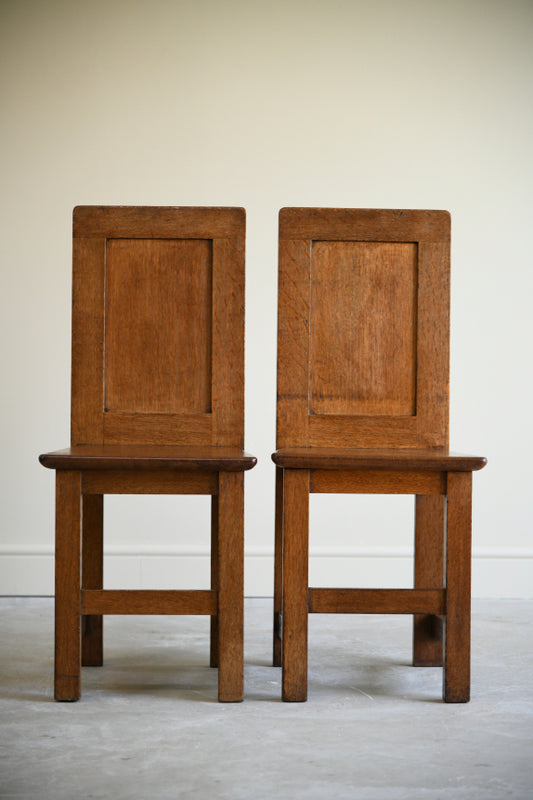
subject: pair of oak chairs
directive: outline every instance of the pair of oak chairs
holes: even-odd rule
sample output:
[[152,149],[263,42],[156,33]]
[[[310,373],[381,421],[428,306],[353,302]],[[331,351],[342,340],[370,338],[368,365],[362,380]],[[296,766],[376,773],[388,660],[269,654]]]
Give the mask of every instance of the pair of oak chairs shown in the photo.
[[[278,374],[274,601],[274,664],[283,667],[282,694],[285,701],[304,701],[307,695],[307,630],[309,613],[401,613],[414,615],[414,665],[443,665],[445,702],[469,700],[470,663],[471,473],[485,465],[484,458],[451,454],[448,450],[450,216],[446,212],[428,211],[287,208],[280,211],[279,246]],[[80,699],[82,666],[103,664],[102,616],[106,614],[203,614],[211,617],[210,665],[218,668],[218,699],[228,703],[243,700],[243,545],[244,473],[257,463],[244,449],[244,284],[245,212],[236,208],[139,207],[79,207],[74,210],[71,427],[71,448],[42,455],[41,464],[56,471],[55,699],[69,701]],[[207,590],[107,590],[103,588],[103,498],[104,494],[202,494],[211,495],[211,588]],[[321,589],[308,587],[308,521],[310,492],[412,494],[416,496],[414,589]]]

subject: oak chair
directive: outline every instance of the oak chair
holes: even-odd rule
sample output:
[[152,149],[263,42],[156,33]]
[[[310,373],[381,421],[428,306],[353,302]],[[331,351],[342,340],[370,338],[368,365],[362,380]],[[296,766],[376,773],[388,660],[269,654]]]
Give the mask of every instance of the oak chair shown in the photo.
[[[274,664],[283,668],[282,695],[285,701],[305,701],[307,696],[307,634],[309,613],[401,613],[414,615],[413,664],[444,666],[444,701],[465,702],[469,700],[470,666],[471,474],[485,465],[485,458],[452,454],[448,449],[450,217],[446,211],[427,211],[285,208],[280,212],[279,239],[278,387],[277,396],[276,507],[274,618]],[[309,493],[415,494],[415,552],[414,589],[369,589],[309,588],[308,583],[308,557]]]
[[[243,692],[243,477],[257,460],[243,451],[244,419],[244,274],[245,212],[236,208],[136,207],[76,207],[73,218],[73,274],[71,448],[39,456],[42,465],[56,470],[55,699],[77,701],[81,692],[81,665],[96,666],[103,664],[102,614],[202,614],[211,616],[210,664],[218,667],[218,700],[241,701]],[[211,494],[211,588],[207,590],[110,591],[103,588],[103,498],[104,494]]]

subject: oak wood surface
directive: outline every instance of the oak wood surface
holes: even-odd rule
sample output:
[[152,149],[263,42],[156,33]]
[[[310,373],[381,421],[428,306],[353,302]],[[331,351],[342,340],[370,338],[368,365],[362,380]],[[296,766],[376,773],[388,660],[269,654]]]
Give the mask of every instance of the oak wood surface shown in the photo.
[[[472,471],[484,468],[486,458],[455,453],[448,450],[450,218],[448,212],[357,209],[285,208],[279,214],[278,382],[277,405],[276,503],[274,619],[274,664],[283,663],[282,696],[284,700],[306,700],[308,613],[405,613],[414,615],[413,659],[415,665],[443,665],[443,619],[446,629],[444,700],[463,703],[469,695],[470,544],[470,502]],[[308,588],[308,509],[310,492],[349,493],[408,493],[416,495],[414,589],[370,589]],[[446,579],[443,571],[446,538]]]
[[300,702],[307,700],[307,658],[308,610],[309,506],[309,473],[305,470],[285,470],[283,478],[284,512],[283,561],[283,603],[282,694],[283,700]]
[[418,417],[412,416],[357,416],[314,414],[308,417],[308,444],[312,447],[331,447],[341,449],[355,448],[360,442],[362,448],[386,449],[391,448],[414,448],[422,446],[418,435],[419,423]]
[[449,350],[450,306],[450,244],[449,235],[442,241],[419,242],[418,253],[417,356],[416,396],[417,400],[417,433],[420,444],[427,447],[447,447],[449,442],[449,368],[450,354]]
[[182,614],[212,614],[216,612],[217,600],[216,593],[209,590],[83,590],[81,594],[81,609],[83,614]]
[[446,493],[446,474],[442,472],[430,472],[422,470],[375,470],[370,469],[350,470],[311,470],[310,491],[316,493],[352,493],[442,495]]
[[[419,589],[444,586],[445,497],[417,495],[415,503],[414,588]],[[415,615],[413,622],[413,665],[418,666],[442,666],[443,652],[443,622],[441,616],[430,614]]]
[[450,214],[445,211],[389,209],[307,208],[282,208],[279,215],[279,240],[308,239],[328,241],[343,240],[348,241],[359,240],[384,242],[393,241],[447,241],[450,235]]
[[213,424],[212,443],[220,446],[244,447],[244,274],[245,252],[244,230],[241,235],[230,238],[220,238],[213,241],[213,328],[212,409]]
[[373,416],[400,415],[413,416],[416,412],[416,342],[417,247],[414,243],[318,242],[313,245],[312,258],[310,348],[310,410],[311,414]]
[[79,699],[81,691],[81,633],[80,600],[81,584],[80,580],[81,536],[81,473],[73,471],[56,472],[55,602],[55,699],[61,701],[74,701]]
[[119,470],[175,470],[216,472],[220,470],[227,471],[239,471],[251,469],[258,461],[255,457],[236,447],[187,447],[147,445],[84,445],[64,449],[41,455],[39,459],[42,465],[54,469]]
[[275,471],[275,522],[274,563],[274,590],[273,603],[274,609],[273,632],[273,666],[278,667],[282,666],[282,608],[283,586],[283,509],[284,505],[283,492],[284,471],[278,466]]
[[105,319],[105,412],[123,412],[165,414],[209,413],[211,409],[212,240],[178,239],[108,239],[106,257]]
[[311,246],[311,241],[285,241],[279,241],[278,316],[277,393],[277,447],[306,446],[308,442],[309,418],[309,341]]
[[[243,488],[244,472],[254,466],[257,460],[242,449],[244,436],[244,266],[245,212],[238,208],[133,207],[92,207],[74,209],[71,428],[71,448],[40,455],[41,464],[56,471],[56,662],[55,697],[61,700],[77,700],[81,692],[81,648],[85,665],[102,665],[102,615],[107,614],[202,614],[211,616],[211,664],[219,666],[219,700],[233,702],[243,698]],[[103,494],[134,494],[206,494],[212,496],[212,586],[210,590],[136,591],[103,589]]]
[[245,222],[245,208],[211,207],[106,206],[77,206],[73,213],[73,231],[75,238],[80,236],[116,238],[203,239],[229,237],[242,235]]
[[[101,590],[103,586],[103,495],[85,495],[82,500],[82,589]],[[84,615],[82,619],[82,666],[101,666],[103,662],[103,620],[102,615]]]
[[244,474],[240,472],[220,472],[219,477],[218,507],[218,619],[219,701],[224,702],[238,702],[243,700],[243,664],[244,614],[243,604],[244,590]]
[[90,442],[99,443],[104,442],[103,421],[104,397],[103,365],[104,361],[105,268],[106,238],[89,239],[85,237],[73,237],[72,321],[72,369],[71,392],[71,445]]
[[84,495],[115,494],[196,494],[214,495],[218,491],[217,474],[213,472],[194,472],[165,470],[161,471],[139,469],[135,470],[88,470],[83,472],[82,491]]
[[[211,559],[210,572],[211,590],[218,593],[219,585],[219,540],[218,531],[219,527],[218,484],[217,487],[217,494],[214,494],[211,499]],[[210,618],[210,666],[214,668],[219,666],[219,640],[218,607]]]
[[243,446],[244,416],[244,259],[245,219],[243,209],[219,208],[174,208],[78,207],[74,214],[74,249],[71,444],[141,444]]
[[446,552],[446,610],[445,625],[444,686],[443,694],[445,702],[468,702],[470,698],[470,661],[471,573],[471,517],[472,473],[452,473],[448,474]]
[[444,471],[442,470],[465,471],[479,470],[486,465],[487,458],[456,453],[443,449],[428,450],[424,449],[395,449],[377,450],[362,448],[327,448],[286,448],[278,450],[271,457],[277,466],[294,469],[294,468],[330,470],[340,469],[413,470]]
[[440,614],[445,613],[445,593],[443,589],[347,589],[309,588],[309,613],[350,613],[411,614],[415,613]]
[[336,209],[282,209],[280,216],[278,333],[278,387],[277,448],[319,446],[386,448],[391,447],[445,447],[448,443],[448,419],[450,222],[448,212]]
[[171,413],[165,414],[148,412],[143,413],[107,411],[103,416],[103,433],[105,445],[137,445],[142,447],[146,444],[165,446],[199,446],[216,444],[213,440],[213,415],[209,413],[191,413],[183,414]]

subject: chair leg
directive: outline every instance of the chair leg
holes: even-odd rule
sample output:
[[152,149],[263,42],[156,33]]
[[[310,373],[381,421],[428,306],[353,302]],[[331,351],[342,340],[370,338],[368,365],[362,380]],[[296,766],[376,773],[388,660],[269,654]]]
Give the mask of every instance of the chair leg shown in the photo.
[[[82,587],[86,589],[103,589],[103,495],[84,495],[82,503]],[[103,666],[103,615],[83,615],[82,620],[82,666]]]
[[[444,579],[445,497],[440,495],[417,495],[415,503],[415,544],[414,589],[422,589],[442,587]],[[443,619],[437,615],[414,615],[413,626],[413,666],[443,666]]]
[[243,700],[243,635],[244,613],[244,472],[220,472],[219,477],[218,516],[218,559],[219,575],[218,604],[219,648],[219,702],[238,702]]
[[80,601],[81,597],[80,574],[81,540],[81,472],[57,470],[56,475],[56,540],[55,575],[55,699],[61,701],[74,701],[79,699],[81,692],[81,648]]
[[276,471],[275,496],[275,541],[274,564],[274,610],[273,633],[273,666],[280,667],[282,663],[282,603],[283,581],[283,470],[277,466]]
[[468,702],[470,698],[470,625],[471,603],[471,514],[472,472],[448,473],[447,484],[446,582],[445,654],[443,695],[445,702]]
[[[219,545],[218,540],[218,495],[213,495],[211,499],[211,589],[218,592],[219,586],[219,560],[218,549]],[[212,615],[210,618],[210,667],[218,667],[219,663],[219,634],[218,615]]]
[[308,568],[309,544],[309,470],[298,470],[284,469],[283,506],[284,531],[283,544],[283,650],[282,697],[284,701],[305,701],[307,697],[307,649],[308,627]]

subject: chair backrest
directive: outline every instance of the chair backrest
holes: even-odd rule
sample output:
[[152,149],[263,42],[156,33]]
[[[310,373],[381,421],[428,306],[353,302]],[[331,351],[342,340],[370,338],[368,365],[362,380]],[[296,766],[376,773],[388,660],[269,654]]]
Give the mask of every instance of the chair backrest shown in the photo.
[[244,427],[244,274],[245,210],[238,208],[132,207],[76,207],[73,219],[73,278],[71,444],[150,444],[228,446],[243,447]]
[[450,216],[446,211],[425,211],[289,208],[280,211],[279,231],[278,392],[277,417],[277,447],[438,448],[448,445]]

